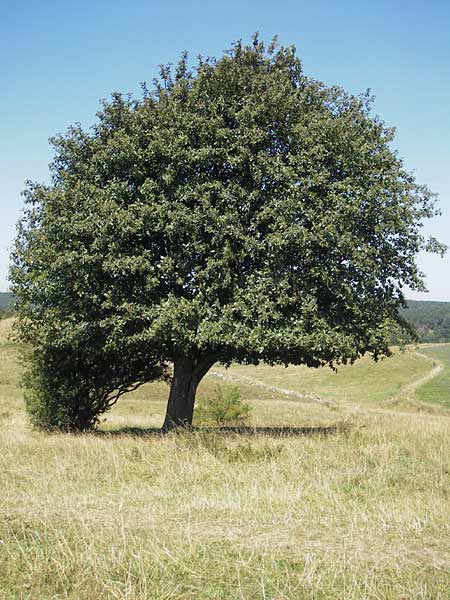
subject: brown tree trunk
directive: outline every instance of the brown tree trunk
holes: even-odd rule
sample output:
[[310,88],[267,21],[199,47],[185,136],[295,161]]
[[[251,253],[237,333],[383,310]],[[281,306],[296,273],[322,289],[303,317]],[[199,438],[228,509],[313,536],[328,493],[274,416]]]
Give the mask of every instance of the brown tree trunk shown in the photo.
[[195,398],[198,385],[203,377],[214,363],[215,361],[213,357],[208,357],[196,362],[190,358],[179,354],[174,360],[174,371],[168,401],[166,414],[162,430],[165,433],[175,428],[189,428],[192,424],[194,410]]

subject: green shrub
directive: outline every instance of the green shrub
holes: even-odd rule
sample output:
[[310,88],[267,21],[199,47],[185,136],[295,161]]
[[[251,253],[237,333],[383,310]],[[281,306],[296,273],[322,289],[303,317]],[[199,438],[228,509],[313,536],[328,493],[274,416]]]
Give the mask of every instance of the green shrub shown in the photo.
[[251,413],[251,407],[241,399],[239,388],[236,386],[226,389],[219,385],[215,389],[214,395],[204,400],[196,407],[195,414],[197,424],[216,425],[220,427],[228,425],[242,425],[246,423]]
[[22,357],[24,372],[23,378],[25,403],[31,422],[35,427],[45,430],[78,431],[93,429],[99,424],[101,416],[111,408],[121,395],[137,387],[149,379],[163,378],[164,373],[152,361],[149,354],[135,352],[126,357],[126,338],[120,346],[109,348],[92,329],[87,332],[87,338],[81,343],[66,339],[66,344],[58,346],[48,343],[25,348]]
[[58,352],[51,348],[40,348],[39,351],[34,349],[26,353],[23,358],[24,372],[23,381],[25,389],[24,395],[26,408],[32,424],[39,429],[47,430],[80,431],[95,428],[99,421],[99,416],[108,409],[108,396],[100,389],[96,389],[96,381],[84,375],[81,361],[77,361],[73,355]]

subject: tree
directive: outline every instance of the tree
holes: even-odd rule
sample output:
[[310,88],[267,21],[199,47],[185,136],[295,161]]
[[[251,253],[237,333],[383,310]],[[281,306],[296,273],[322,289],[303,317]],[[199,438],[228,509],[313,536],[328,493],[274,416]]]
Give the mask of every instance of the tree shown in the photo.
[[403,288],[424,289],[423,278],[414,261],[419,249],[442,250],[437,242],[426,243],[420,231],[423,220],[437,214],[433,195],[416,181],[389,146],[395,132],[369,113],[372,99],[368,94],[356,97],[305,76],[294,47],[265,46],[255,34],[252,45],[237,43],[219,59],[200,59],[192,70],[185,53],[176,68],[163,67],[151,91],[144,85],[140,100],[116,93],[101,107],[95,127],[85,132],[79,125],[52,140],[55,150],[51,185],[29,184],[25,196],[28,207],[21,222],[12,259],[11,278],[18,301],[18,336],[33,349],[29,358],[28,405],[36,424],[74,429],[88,427],[125,391],[146,381],[168,376],[170,363],[174,364],[164,429],[191,424],[197,386],[214,362],[302,364],[314,367],[352,361],[366,352],[376,358],[389,354],[388,339],[393,326],[408,327],[397,311],[404,303]]

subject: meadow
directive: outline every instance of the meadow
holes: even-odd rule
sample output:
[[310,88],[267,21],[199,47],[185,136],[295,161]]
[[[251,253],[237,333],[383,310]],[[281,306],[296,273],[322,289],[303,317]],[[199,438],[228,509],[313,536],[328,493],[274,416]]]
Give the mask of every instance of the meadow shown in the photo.
[[198,429],[188,434],[159,435],[168,391],[167,384],[149,384],[124,397],[106,417],[98,432],[80,435],[44,434],[30,429],[24,411],[16,346],[7,337],[12,321],[0,320],[0,598],[5,599],[262,599],[397,599],[449,599],[450,587],[450,344],[428,345],[401,353],[375,364],[366,357],[335,372],[328,369],[234,366],[228,371],[216,365],[198,390],[200,404],[218,386],[239,385],[243,399],[253,407],[250,428],[242,432]]

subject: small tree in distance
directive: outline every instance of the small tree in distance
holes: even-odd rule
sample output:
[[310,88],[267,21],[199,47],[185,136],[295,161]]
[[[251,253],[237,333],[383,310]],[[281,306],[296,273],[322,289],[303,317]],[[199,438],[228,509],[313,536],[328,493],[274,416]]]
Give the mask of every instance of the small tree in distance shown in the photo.
[[119,395],[147,381],[170,376],[168,366],[174,364],[164,429],[191,425],[197,386],[214,362],[303,364],[314,367],[352,361],[366,352],[376,358],[389,354],[388,341],[393,326],[408,327],[397,311],[404,304],[403,287],[424,290],[423,278],[414,260],[419,249],[443,250],[434,239],[427,243],[420,233],[423,220],[437,214],[432,193],[414,179],[390,147],[394,132],[370,114],[370,95],[356,97],[305,76],[294,47],[265,46],[255,34],[251,46],[237,42],[221,58],[200,59],[191,70],[185,53],[175,70],[164,66],[152,90],[143,85],[143,97],[138,100],[115,93],[103,106],[95,126],[87,132],[76,126],[53,140],[52,185],[29,184],[25,196],[28,207],[19,226],[10,275],[18,302],[17,335],[30,346],[27,405],[36,425],[81,430],[93,426]]

